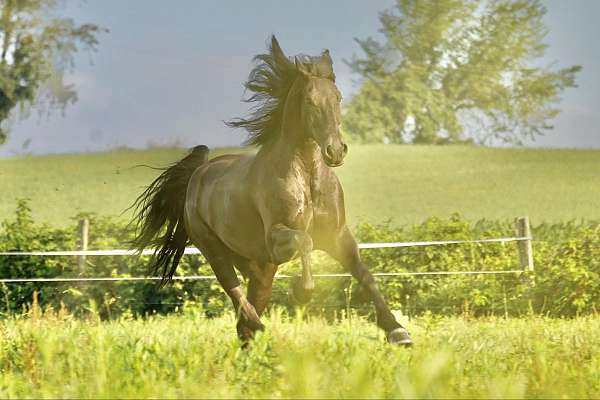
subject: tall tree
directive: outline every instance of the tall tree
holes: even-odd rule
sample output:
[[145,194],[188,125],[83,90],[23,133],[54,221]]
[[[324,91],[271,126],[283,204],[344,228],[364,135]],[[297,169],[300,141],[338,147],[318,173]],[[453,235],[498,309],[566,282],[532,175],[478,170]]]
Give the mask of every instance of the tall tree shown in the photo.
[[355,56],[347,63],[363,80],[358,93],[349,101],[344,118],[345,129],[356,141],[371,142],[389,140],[393,142],[435,143],[458,142],[469,138],[485,144],[494,139],[519,144],[525,138],[534,138],[551,128],[550,121],[559,111],[557,105],[563,89],[575,86],[575,75],[582,68],[576,65],[555,70],[550,66],[540,66],[540,59],[548,46],[542,42],[548,32],[542,21],[547,9],[537,0],[490,0],[483,2],[476,0],[397,0],[395,7],[380,14],[381,30],[385,39],[382,43],[370,38],[356,40],[364,54],[360,58]]
[[73,85],[67,84],[64,80],[65,73],[74,67],[74,56],[80,47],[91,51],[95,50],[97,43],[97,34],[103,30],[94,24],[77,25],[72,19],[56,17],[55,13],[58,7],[57,0],[0,0],[0,145],[7,139],[7,128],[3,126],[18,106],[21,111],[27,111],[32,106],[37,105],[46,110],[58,109],[63,110],[77,100],[77,94]]

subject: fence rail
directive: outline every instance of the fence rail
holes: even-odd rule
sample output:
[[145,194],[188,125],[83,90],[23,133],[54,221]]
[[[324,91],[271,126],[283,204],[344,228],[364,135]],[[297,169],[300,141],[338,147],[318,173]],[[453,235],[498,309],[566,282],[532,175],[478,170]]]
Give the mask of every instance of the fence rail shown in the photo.
[[[405,247],[416,247],[442,245],[463,244],[488,243],[501,243],[527,241],[531,241],[532,237],[510,237],[506,238],[479,239],[471,240],[457,240],[435,241],[405,242],[366,243],[357,244],[360,249],[400,248]],[[156,251],[153,249],[146,249],[141,252],[135,250],[123,249],[110,249],[106,250],[84,250],[62,251],[24,251],[0,252],[0,256],[113,256],[152,255]],[[183,253],[188,255],[195,254],[201,254],[200,250],[194,247],[187,247]]]
[[[91,277],[87,278],[12,278],[0,279],[0,283],[4,283],[51,282],[59,283],[74,282],[107,282],[130,281],[161,281],[162,277]],[[418,276],[471,275],[506,274],[522,274],[523,270],[499,270],[497,271],[435,271],[413,272],[372,273],[373,276],[378,277]],[[191,276],[175,276],[171,279],[180,281],[193,280],[216,280],[216,275],[193,275]],[[353,275],[345,273],[334,273],[330,274],[312,274],[313,278],[340,278],[345,277],[349,278]],[[290,279],[294,277],[293,275],[281,274],[276,274],[274,279]]]
[[[402,242],[370,243],[358,243],[359,249],[371,249],[394,248],[470,244],[501,243],[516,242],[519,255],[521,270],[477,271],[440,271],[372,273],[377,277],[423,276],[438,275],[466,275],[507,274],[522,273],[526,271],[533,272],[533,261],[529,221],[527,217],[515,218],[515,237],[466,240],[453,240]],[[14,251],[0,252],[0,257],[27,256],[77,256],[81,273],[82,269],[82,264],[87,256],[128,256],[151,255],[155,253],[155,249],[147,249],[140,251],[125,249],[93,250],[87,250],[88,224],[82,221],[80,225],[80,250],[66,251]],[[141,281],[162,280],[158,277],[75,277],[73,278],[6,278],[0,279],[0,283],[51,282],[96,282],[127,281]],[[175,280],[212,280],[217,278],[213,275],[195,275],[193,276],[178,276],[172,278]],[[314,274],[313,277],[320,278],[351,277],[350,274],[343,273],[339,274]],[[200,250],[194,247],[187,247],[183,254],[201,254]],[[291,275],[277,274],[275,278],[284,279],[291,278]]]

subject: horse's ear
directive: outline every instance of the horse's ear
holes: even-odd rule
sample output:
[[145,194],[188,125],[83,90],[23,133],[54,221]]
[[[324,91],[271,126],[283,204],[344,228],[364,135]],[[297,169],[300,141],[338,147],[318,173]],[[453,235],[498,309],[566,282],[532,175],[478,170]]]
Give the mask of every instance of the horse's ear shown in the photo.
[[272,54],[280,55],[284,57],[285,57],[283,50],[282,50],[278,41],[275,36],[276,35],[272,35],[271,38],[271,50]]
[[297,71],[304,76],[309,76],[310,74],[310,72],[305,64],[296,56],[295,58],[294,56],[294,60]]
[[329,79],[335,82],[335,75],[333,71],[333,62],[328,49],[325,49],[322,53],[319,65],[321,76]]
[[322,57],[331,65],[333,64],[330,54],[329,50],[327,49],[325,49],[322,53]]

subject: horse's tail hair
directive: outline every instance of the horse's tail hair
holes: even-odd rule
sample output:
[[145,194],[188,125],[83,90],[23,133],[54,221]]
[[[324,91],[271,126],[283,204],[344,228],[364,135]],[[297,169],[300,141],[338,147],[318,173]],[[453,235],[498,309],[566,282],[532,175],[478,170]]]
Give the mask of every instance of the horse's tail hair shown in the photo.
[[171,281],[189,239],[184,222],[184,207],[188,183],[194,171],[201,165],[207,162],[209,150],[207,146],[201,145],[193,148],[186,157],[166,168],[145,190],[132,205],[134,209],[134,216],[131,223],[135,228],[136,234],[130,246],[140,252],[148,247],[154,247],[155,251],[148,272],[153,275],[159,274],[162,278],[161,285]]

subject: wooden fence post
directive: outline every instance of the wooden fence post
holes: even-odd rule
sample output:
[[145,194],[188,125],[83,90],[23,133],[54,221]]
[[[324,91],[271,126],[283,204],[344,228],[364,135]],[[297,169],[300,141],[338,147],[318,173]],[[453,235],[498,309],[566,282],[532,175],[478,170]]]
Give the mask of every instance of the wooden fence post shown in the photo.
[[[79,221],[78,228],[78,240],[79,250],[86,251],[88,247],[89,220],[86,218],[84,218]],[[86,257],[87,256],[83,255],[78,256],[78,261],[79,273],[83,273],[85,271],[86,261]]]
[[522,237],[529,238],[526,240],[521,240],[517,242],[520,263],[521,269],[525,272],[533,272],[534,268],[533,255],[531,239],[531,231],[528,217],[520,217],[515,219],[515,233],[517,237]]

